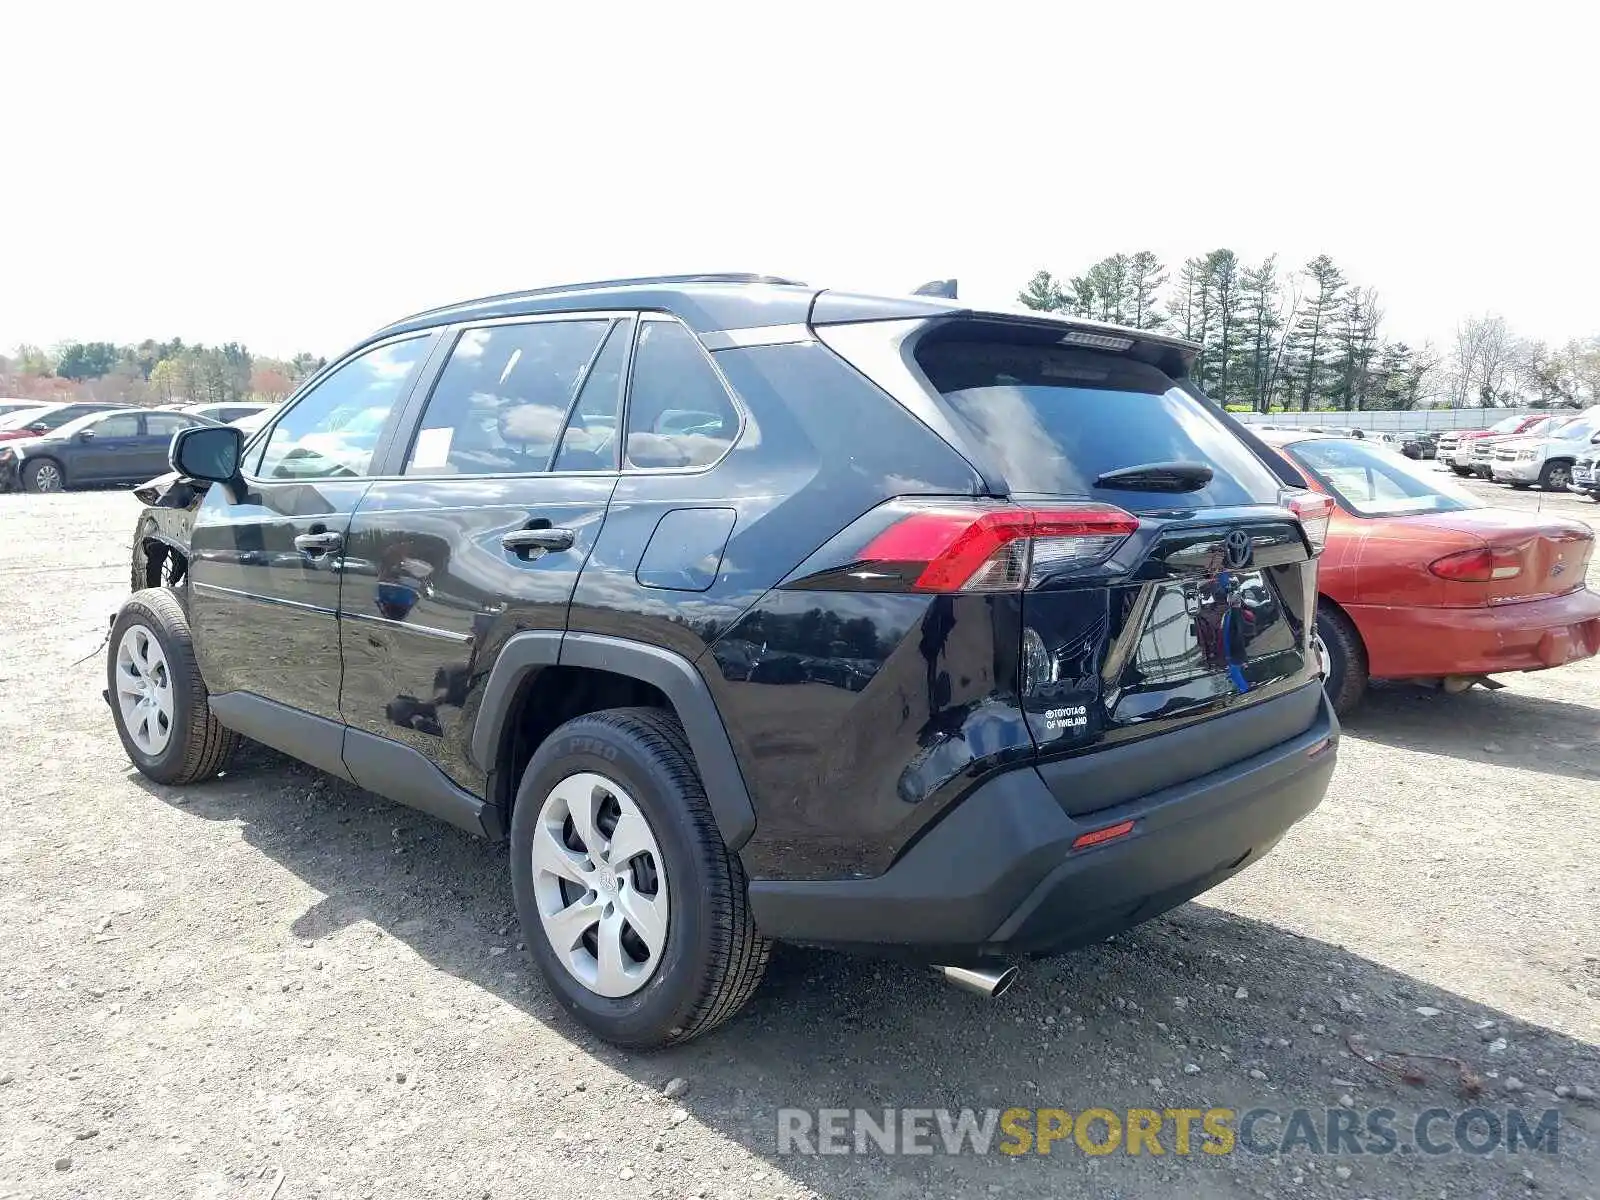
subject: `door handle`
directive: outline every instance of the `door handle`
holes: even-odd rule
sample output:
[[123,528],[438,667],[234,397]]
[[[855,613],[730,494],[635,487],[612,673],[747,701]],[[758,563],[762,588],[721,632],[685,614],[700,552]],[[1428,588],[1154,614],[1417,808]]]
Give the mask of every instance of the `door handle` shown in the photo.
[[342,536],[337,532],[327,531],[297,535],[294,539],[295,548],[309,555],[316,556],[339,548],[342,544]]
[[515,529],[501,538],[503,548],[522,554],[534,550],[552,552],[570,549],[575,541],[575,531],[564,528]]

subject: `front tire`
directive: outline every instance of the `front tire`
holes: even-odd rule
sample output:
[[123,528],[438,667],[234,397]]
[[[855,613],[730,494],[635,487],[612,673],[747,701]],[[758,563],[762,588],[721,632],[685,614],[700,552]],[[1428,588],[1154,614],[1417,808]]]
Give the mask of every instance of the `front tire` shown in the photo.
[[185,785],[214,777],[223,770],[239,741],[238,735],[222,726],[211,713],[208,693],[197,668],[186,615],[172,592],[158,588],[135,592],[124,604],[113,625],[107,655],[108,697],[117,731],[127,755],[141,773],[161,784]]
[[52,458],[38,458],[27,461],[22,470],[22,483],[24,490],[36,493],[60,492],[65,490],[65,476],[61,465]]
[[1326,649],[1328,666],[1324,687],[1337,716],[1343,717],[1355,709],[1363,697],[1369,682],[1367,654],[1359,632],[1347,616],[1325,601],[1318,601],[1316,627]]
[[1555,460],[1546,464],[1541,471],[1538,485],[1545,491],[1566,491],[1571,481],[1571,463],[1563,460]]
[[656,1048],[687,1041],[731,1017],[753,993],[765,970],[771,944],[755,931],[743,868],[721,839],[681,725],[671,713],[649,708],[623,708],[578,717],[560,727],[538,748],[524,773],[514,807],[510,837],[513,892],[525,943],[556,999],[579,1021],[607,1042],[630,1048]]

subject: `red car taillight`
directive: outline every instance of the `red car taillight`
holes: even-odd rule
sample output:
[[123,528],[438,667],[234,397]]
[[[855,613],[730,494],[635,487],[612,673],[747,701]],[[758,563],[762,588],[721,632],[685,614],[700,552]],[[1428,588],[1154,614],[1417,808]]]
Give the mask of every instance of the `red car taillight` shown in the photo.
[[921,592],[992,592],[1021,590],[1048,573],[1095,565],[1106,560],[1140,523],[1132,514],[1110,505],[1092,504],[1010,508],[937,502],[918,507],[875,536],[862,551],[854,570],[876,575],[891,572],[909,581],[909,590]]
[[1334,506],[1331,497],[1312,491],[1295,491],[1284,494],[1283,502],[1299,519],[1314,553],[1320,552],[1325,546]]
[[1428,564],[1430,572],[1439,578],[1460,582],[1486,582],[1514,578],[1521,574],[1524,566],[1520,550],[1505,550],[1486,547],[1449,554]]

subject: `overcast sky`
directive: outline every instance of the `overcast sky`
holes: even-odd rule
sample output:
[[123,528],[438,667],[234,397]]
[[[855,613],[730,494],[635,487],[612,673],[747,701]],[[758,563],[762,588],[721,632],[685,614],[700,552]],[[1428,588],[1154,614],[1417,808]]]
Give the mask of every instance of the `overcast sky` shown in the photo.
[[1218,246],[1295,265],[1326,251],[1358,282],[1379,288],[1390,336],[1446,341],[1463,314],[1499,311],[1522,333],[1555,341],[1600,331],[1598,6],[1591,3],[1162,5],[778,3],[433,4],[257,3],[54,3],[7,4],[0,107],[6,166],[0,188],[0,348],[70,339],[243,341],[259,353],[332,352],[397,315],[457,299],[544,283],[674,271],[755,270],[837,287],[903,291],[934,277],[959,277],[963,298],[1006,302],[1039,266],[1070,275],[1104,254],[1150,247],[1170,263]]

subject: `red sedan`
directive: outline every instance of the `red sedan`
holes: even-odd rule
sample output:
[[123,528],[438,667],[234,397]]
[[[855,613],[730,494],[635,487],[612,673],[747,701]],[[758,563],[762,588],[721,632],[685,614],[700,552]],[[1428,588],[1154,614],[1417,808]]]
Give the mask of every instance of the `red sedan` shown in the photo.
[[1423,681],[1461,691],[1493,673],[1544,669],[1600,654],[1600,596],[1584,583],[1595,537],[1587,525],[1572,519],[1488,506],[1452,481],[1373,442],[1271,430],[1262,435],[1335,502],[1320,570],[1317,626],[1328,655],[1326,687],[1337,711],[1345,714],[1359,702],[1369,679]]

